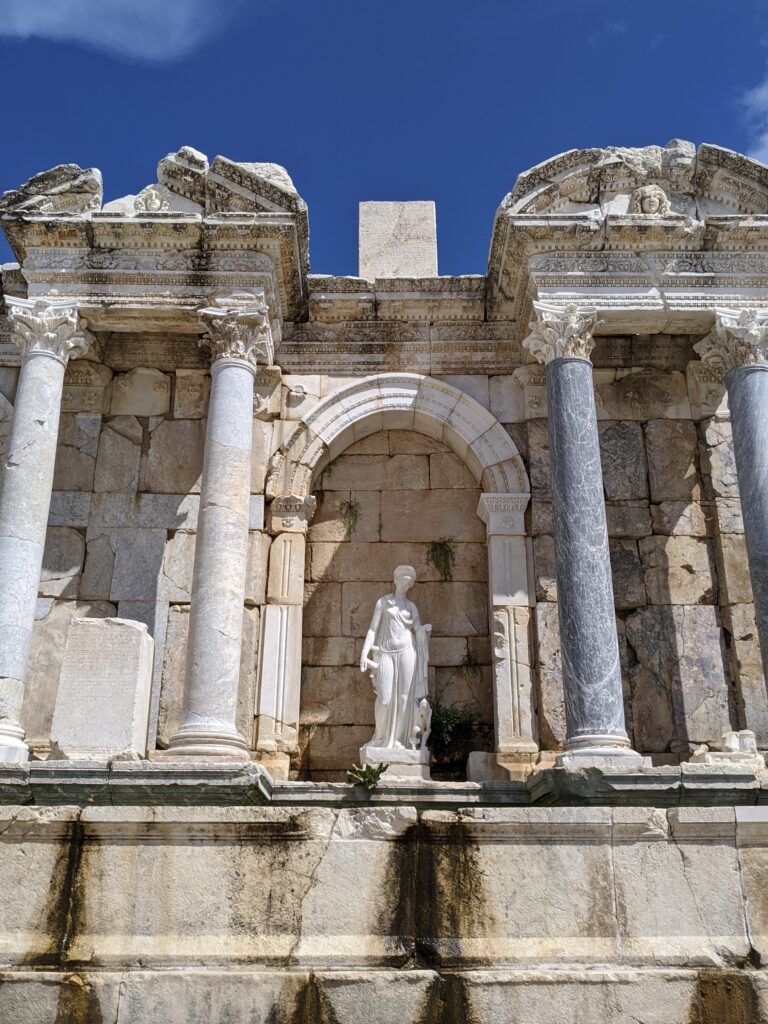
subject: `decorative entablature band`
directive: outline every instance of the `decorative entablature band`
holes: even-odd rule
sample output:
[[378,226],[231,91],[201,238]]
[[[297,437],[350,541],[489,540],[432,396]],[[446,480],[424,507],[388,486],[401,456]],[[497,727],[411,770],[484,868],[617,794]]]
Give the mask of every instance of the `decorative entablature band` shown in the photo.
[[482,493],[478,504],[477,515],[486,524],[488,537],[495,536],[525,535],[526,531],[524,522],[525,514],[530,498],[530,494],[494,493]]

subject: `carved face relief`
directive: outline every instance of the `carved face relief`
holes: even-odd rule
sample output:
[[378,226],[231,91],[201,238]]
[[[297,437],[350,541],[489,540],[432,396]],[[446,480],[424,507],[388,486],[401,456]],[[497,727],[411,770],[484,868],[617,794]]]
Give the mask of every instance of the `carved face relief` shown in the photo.
[[654,184],[649,184],[636,189],[631,195],[628,212],[632,214],[640,214],[654,216],[662,216],[670,213],[670,202],[661,186]]

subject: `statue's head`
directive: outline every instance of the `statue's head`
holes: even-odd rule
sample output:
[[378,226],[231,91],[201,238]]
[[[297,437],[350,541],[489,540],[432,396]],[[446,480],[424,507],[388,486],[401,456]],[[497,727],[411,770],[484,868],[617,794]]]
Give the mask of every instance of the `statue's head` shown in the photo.
[[628,210],[629,214],[665,215],[670,213],[670,202],[665,192],[661,186],[654,184],[649,184],[634,190],[631,196]]
[[416,572],[413,566],[409,565],[399,565],[394,572],[394,581],[396,586],[400,582],[404,590],[410,589],[413,585],[416,579]]

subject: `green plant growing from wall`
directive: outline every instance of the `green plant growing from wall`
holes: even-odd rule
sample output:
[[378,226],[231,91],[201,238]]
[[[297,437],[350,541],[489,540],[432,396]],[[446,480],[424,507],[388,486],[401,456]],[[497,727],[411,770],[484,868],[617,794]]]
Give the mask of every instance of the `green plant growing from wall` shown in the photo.
[[377,765],[370,765],[360,766],[353,764],[352,769],[347,771],[347,775],[355,785],[360,785],[370,792],[375,789],[381,777],[389,767],[389,763],[380,763]]
[[430,543],[427,555],[427,561],[438,573],[443,582],[451,582],[453,578],[453,567],[455,559],[455,552],[456,546],[453,537],[447,537]]
[[470,648],[467,641],[467,646],[462,663],[462,668],[466,675],[478,680],[481,675],[481,667],[480,663]]
[[445,752],[465,741],[477,721],[477,717],[471,709],[464,705],[443,703],[439,695],[435,695],[430,700],[432,711],[430,743],[436,753]]
[[326,478],[330,476],[336,467],[337,459],[330,460],[320,473],[317,480],[316,488],[323,489],[325,485]]
[[340,519],[348,536],[353,533],[357,525],[360,515],[360,506],[358,501],[354,499],[340,501],[338,508]]

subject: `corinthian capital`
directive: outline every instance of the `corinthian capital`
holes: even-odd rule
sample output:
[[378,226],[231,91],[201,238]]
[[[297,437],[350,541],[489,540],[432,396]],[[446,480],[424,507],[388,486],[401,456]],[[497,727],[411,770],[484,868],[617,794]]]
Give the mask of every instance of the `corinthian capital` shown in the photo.
[[588,359],[595,343],[591,333],[600,323],[596,310],[579,309],[574,303],[563,308],[549,306],[543,303],[533,302],[537,319],[530,323],[531,333],[523,343],[523,347],[536,359],[545,365],[557,358],[566,357]]
[[244,361],[255,371],[258,365],[272,365],[274,358],[274,347],[268,310],[262,294],[239,293],[228,297],[217,299],[215,306],[199,310],[199,316],[207,334],[199,343],[211,349],[213,361],[226,358]]
[[71,357],[77,358],[90,348],[93,338],[87,330],[75,303],[53,301],[41,299],[29,300],[13,297],[6,297],[9,321],[14,334],[14,340],[21,350],[23,356],[44,355],[53,357],[65,365]]
[[694,349],[704,361],[723,368],[728,371],[747,365],[768,365],[768,311],[746,310],[739,311],[715,308],[715,325],[711,333],[695,345]]

